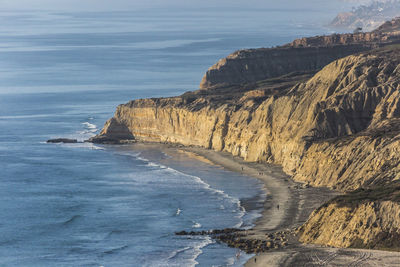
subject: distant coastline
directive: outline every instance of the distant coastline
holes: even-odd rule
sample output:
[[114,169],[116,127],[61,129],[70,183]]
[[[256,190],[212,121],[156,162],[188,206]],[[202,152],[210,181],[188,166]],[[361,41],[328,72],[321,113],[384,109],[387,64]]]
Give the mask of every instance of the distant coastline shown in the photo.
[[339,13],[331,22],[329,26],[336,29],[355,31],[364,31],[366,32],[371,31],[378,27],[386,21],[391,20],[391,19],[400,15],[400,1],[396,0],[391,0],[387,1],[373,1],[372,3],[355,7],[351,11]]

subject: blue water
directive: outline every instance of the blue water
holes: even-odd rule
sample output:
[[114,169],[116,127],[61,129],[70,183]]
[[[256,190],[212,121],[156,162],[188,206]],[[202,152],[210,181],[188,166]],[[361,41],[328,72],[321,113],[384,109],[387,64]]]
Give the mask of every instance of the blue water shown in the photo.
[[0,266],[195,266],[241,266],[248,257],[235,258],[236,251],[207,237],[178,237],[173,232],[184,230],[202,230],[250,226],[257,216],[257,211],[245,211],[241,204],[246,198],[262,198],[262,185],[259,181],[233,173],[178,153],[167,152],[157,147],[145,149],[134,146],[100,146],[89,144],[56,145],[44,143],[48,138],[67,137],[83,140],[98,133],[104,123],[113,113],[117,105],[136,98],[170,96],[196,89],[205,70],[220,58],[239,48],[271,46],[287,42],[296,37],[327,32],[322,23],[333,15],[316,10],[297,12],[289,10],[228,10],[222,14],[210,11],[187,10],[166,12],[160,11],[102,13],[0,12]]

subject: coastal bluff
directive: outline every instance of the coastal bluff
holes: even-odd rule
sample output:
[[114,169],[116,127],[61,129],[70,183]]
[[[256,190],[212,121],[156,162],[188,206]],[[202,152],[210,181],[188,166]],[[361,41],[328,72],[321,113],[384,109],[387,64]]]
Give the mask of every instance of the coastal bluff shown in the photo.
[[272,48],[246,49],[237,51],[220,60],[214,65],[209,68],[200,83],[200,89],[206,89],[221,86],[237,85],[255,82],[261,80],[282,76],[292,72],[317,71],[321,69],[329,63],[337,59],[360,52],[383,46],[392,43],[400,43],[400,19],[396,19],[390,22],[387,22],[377,29],[371,32],[352,33],[310,37],[297,39],[290,43],[285,45]]
[[[209,75],[202,89],[176,97],[144,99],[131,101],[118,107],[113,118],[106,123],[100,134],[89,141],[101,143],[116,143],[134,141],[163,142],[197,146],[231,153],[248,161],[280,164],[285,172],[292,175],[293,179],[314,186],[326,186],[345,193],[315,211],[299,231],[300,241],[308,243],[315,243],[340,247],[354,247],[392,249],[400,249],[399,237],[400,233],[400,150],[400,46],[374,41],[369,44],[353,47],[363,47],[361,52],[341,58],[324,66],[313,63],[313,69],[307,67],[300,70],[288,69],[279,73],[279,63],[276,73],[270,75],[263,68],[258,75],[258,62],[247,57],[249,70],[257,70],[250,76],[240,70],[231,76],[239,76],[238,80],[231,81],[222,73],[229,73],[228,67],[215,79]],[[346,50],[349,46],[337,44],[332,51]],[[296,44],[291,44],[287,51],[297,51]],[[286,61],[290,57],[296,58],[295,54],[287,54]],[[243,59],[238,66],[245,66]],[[219,83],[225,79],[228,83]],[[273,66],[275,61],[269,61]]]

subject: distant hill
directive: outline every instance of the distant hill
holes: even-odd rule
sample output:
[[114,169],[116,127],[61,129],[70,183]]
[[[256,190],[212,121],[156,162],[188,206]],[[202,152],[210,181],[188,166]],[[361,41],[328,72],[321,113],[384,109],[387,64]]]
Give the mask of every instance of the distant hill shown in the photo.
[[339,13],[330,24],[331,27],[344,29],[347,30],[354,30],[361,27],[363,31],[370,31],[376,28],[386,21],[391,20],[391,18],[400,16],[400,0],[389,0],[387,1],[375,1],[367,5],[362,5],[348,12]]

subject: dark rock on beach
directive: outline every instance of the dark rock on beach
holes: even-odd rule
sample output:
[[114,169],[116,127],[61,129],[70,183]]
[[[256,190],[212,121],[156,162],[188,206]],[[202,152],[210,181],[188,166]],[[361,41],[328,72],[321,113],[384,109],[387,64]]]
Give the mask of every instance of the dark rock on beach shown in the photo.
[[99,136],[92,137],[84,141],[86,142],[98,144],[114,144],[112,145],[119,144],[127,144],[136,143],[137,141],[133,139],[122,139],[114,138],[106,136],[101,135]]
[[174,234],[179,235],[212,235],[231,234],[244,231],[245,230],[233,228],[224,228],[226,229],[218,230],[219,229],[213,230],[194,231],[183,231],[177,232]]
[[258,253],[267,251],[273,249],[277,249],[285,247],[289,245],[288,240],[292,232],[279,232],[271,233],[265,236],[266,237],[261,239],[257,238],[253,238],[251,234],[250,236],[247,231],[241,229],[229,228],[220,230],[192,231],[182,231],[174,233],[180,236],[185,236],[208,235],[215,239],[220,241],[226,244],[230,247],[237,248],[247,253]]
[[51,139],[47,140],[47,143],[78,143],[77,139],[60,138],[59,138],[55,139]]

